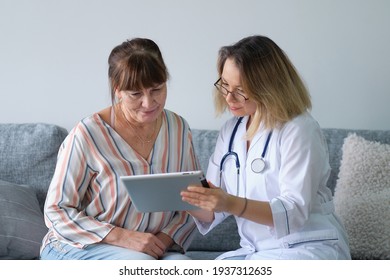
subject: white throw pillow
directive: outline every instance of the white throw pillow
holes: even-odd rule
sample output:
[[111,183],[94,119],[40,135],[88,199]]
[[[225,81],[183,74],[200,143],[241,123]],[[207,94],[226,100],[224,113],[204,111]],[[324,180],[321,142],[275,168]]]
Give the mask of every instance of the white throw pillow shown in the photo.
[[354,259],[390,259],[390,145],[369,141],[355,134],[351,134],[344,140],[340,170],[334,197],[335,208],[337,213],[344,224],[348,233],[350,242],[351,254]]

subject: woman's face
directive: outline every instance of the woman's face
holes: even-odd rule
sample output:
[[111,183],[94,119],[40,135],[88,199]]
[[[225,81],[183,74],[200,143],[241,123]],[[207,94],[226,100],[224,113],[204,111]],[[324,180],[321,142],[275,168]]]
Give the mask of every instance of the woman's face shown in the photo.
[[235,63],[232,59],[228,58],[225,62],[222,73],[221,78],[221,82],[224,88],[226,88],[229,92],[225,97],[228,107],[234,116],[240,116],[253,115],[256,111],[256,103],[251,100],[238,100],[234,97],[235,93],[239,93],[247,97],[244,91],[243,93],[241,82],[241,76],[238,68]]
[[149,88],[138,91],[131,91],[127,90],[121,91],[117,91],[118,98],[122,100],[121,107],[127,118],[139,123],[150,123],[155,121],[159,116],[164,109],[167,96],[167,87],[165,83]]

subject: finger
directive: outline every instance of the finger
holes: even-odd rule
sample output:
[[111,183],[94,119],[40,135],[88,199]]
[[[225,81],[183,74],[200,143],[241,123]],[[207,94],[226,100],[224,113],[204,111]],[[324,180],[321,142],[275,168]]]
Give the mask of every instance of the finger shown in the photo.
[[145,252],[143,252],[151,256],[156,259],[159,259],[160,256],[151,249],[149,251]]
[[188,203],[193,205],[198,206],[199,202],[199,201],[200,200],[189,197],[182,197],[182,200]]
[[206,194],[209,189],[205,188],[201,186],[194,185],[190,185],[187,187],[187,191],[190,192],[199,193]]
[[158,238],[156,236],[156,240],[155,245],[164,253],[166,248],[165,244]]
[[213,211],[213,206],[207,201],[203,201],[198,199],[184,198],[183,197],[183,201],[184,201],[190,204],[205,210],[209,211]]
[[209,195],[201,194],[202,193],[187,192],[183,192],[182,195],[182,199],[187,199],[201,201],[208,201],[210,197]]
[[151,242],[152,250],[152,251],[160,257],[165,253],[166,247],[166,246],[163,241],[158,238],[158,237],[154,235],[153,238],[153,242]]
[[155,244],[151,244],[143,250],[141,251],[151,256],[156,259],[158,259],[163,255],[165,251],[160,248],[156,245]]
[[158,247],[159,246],[154,246],[152,249],[152,251],[155,256],[156,259],[157,257],[157,259],[162,256],[164,255],[165,251]]
[[191,198],[198,198],[200,194],[196,192],[188,191],[183,191],[180,193],[182,197]]

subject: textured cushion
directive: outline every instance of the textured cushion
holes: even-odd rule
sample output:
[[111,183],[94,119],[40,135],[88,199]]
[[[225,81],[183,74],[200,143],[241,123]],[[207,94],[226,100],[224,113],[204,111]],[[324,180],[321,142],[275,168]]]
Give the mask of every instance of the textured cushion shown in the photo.
[[334,197],[335,207],[338,214],[345,226],[349,237],[352,257],[355,259],[390,259],[390,244],[389,240],[390,234],[390,145],[367,140],[355,134],[351,134],[345,140],[344,144],[339,176]]
[[43,238],[47,231],[37,198],[34,190],[26,186],[18,185],[10,183],[0,180],[0,259],[35,259],[39,257],[39,249]]
[[337,183],[340,165],[341,160],[342,156],[342,147],[344,143],[345,138],[350,134],[355,133],[360,136],[365,138],[366,140],[373,141],[390,144],[390,130],[365,130],[343,129],[327,128],[323,128],[322,130],[326,139],[329,151],[329,158],[331,169],[331,173],[327,185],[332,191],[333,195]]
[[65,129],[55,125],[40,123],[27,123],[25,124],[0,124],[0,179],[6,181],[18,184],[28,185],[34,189],[36,193],[42,209],[48,187],[55,169],[57,155],[60,146],[67,134]]

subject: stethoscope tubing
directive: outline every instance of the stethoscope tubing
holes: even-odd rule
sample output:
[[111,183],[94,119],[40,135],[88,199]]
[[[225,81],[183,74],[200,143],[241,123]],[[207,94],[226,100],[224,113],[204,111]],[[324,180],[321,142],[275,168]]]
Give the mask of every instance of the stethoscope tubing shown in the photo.
[[232,151],[232,147],[235,136],[238,129],[238,127],[241,122],[243,118],[244,117],[239,117],[233,129],[232,134],[229,141],[228,152],[222,157],[220,165],[220,171],[221,173],[223,169],[223,165],[227,157],[232,155],[235,159],[236,167],[239,171],[240,167],[240,163],[239,160],[238,155],[236,152]]
[[[226,160],[229,156],[233,156],[235,160],[235,163],[237,171],[237,196],[238,194],[238,188],[240,169],[240,163],[239,158],[237,153],[232,150],[232,148],[233,142],[237,132],[239,124],[242,122],[243,117],[239,117],[233,129],[232,134],[229,141],[228,151],[222,158],[220,164],[220,185],[222,181],[222,178],[223,166]],[[268,135],[260,158],[257,158],[253,160],[251,164],[251,168],[254,173],[262,173],[266,166],[265,157],[269,144],[272,134],[272,130],[271,130]]]

